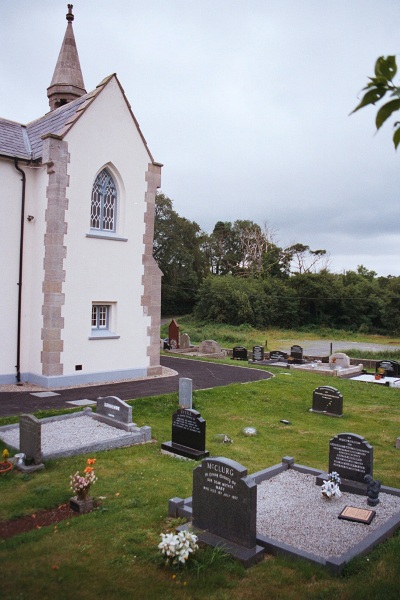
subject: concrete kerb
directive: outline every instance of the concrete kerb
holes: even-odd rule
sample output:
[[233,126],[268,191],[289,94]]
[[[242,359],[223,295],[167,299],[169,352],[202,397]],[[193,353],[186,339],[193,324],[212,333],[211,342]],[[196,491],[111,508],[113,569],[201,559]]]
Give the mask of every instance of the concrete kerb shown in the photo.
[[[151,441],[151,427],[147,426],[143,426],[136,431],[125,434],[116,438],[94,443],[87,443],[79,445],[71,449],[49,452],[50,453],[43,452],[42,460],[48,460],[105,450],[107,450],[145,443]],[[89,417],[93,418],[94,414],[91,408],[87,407],[82,411],[40,419],[41,424],[45,424],[84,417]],[[19,429],[19,423],[0,427],[0,438],[2,432]]]
[[[257,533],[257,545],[262,546],[269,554],[288,556],[292,558],[303,559],[327,568],[335,575],[340,575],[349,561],[358,556],[366,555],[378,544],[391,537],[400,526],[400,512],[398,512],[379,527],[368,535],[360,542],[346,552],[339,556],[333,556],[328,559],[302,550],[287,544]],[[319,477],[323,471],[295,463],[293,457],[283,457],[281,463],[267,468],[250,475],[257,484],[269,479],[289,469]],[[168,513],[170,517],[192,519],[192,497],[185,499],[176,497],[169,500]],[[380,491],[393,495],[400,496],[400,489],[382,486]]]

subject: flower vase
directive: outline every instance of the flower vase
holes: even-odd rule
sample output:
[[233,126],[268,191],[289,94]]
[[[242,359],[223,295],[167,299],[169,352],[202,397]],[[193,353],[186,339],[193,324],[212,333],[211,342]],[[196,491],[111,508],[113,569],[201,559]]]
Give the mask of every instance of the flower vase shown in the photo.
[[89,512],[93,510],[94,504],[93,498],[87,496],[84,498],[79,498],[77,496],[70,498],[70,508],[76,512],[83,514]]

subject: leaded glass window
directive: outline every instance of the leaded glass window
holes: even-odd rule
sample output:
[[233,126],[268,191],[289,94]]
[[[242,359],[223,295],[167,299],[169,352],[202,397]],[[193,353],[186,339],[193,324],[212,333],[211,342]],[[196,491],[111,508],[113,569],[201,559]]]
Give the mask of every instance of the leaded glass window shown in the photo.
[[116,214],[117,192],[115,184],[111,176],[107,170],[103,169],[97,176],[92,189],[91,208],[91,228],[104,231],[111,232],[115,231],[116,221]]

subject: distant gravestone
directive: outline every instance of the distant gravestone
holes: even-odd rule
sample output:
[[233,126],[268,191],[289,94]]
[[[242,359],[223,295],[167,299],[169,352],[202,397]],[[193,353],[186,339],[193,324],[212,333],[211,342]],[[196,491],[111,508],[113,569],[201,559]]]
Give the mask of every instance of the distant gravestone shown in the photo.
[[350,367],[350,360],[349,356],[344,353],[339,352],[332,354],[329,358],[329,363],[331,368],[334,369],[345,369]]
[[271,351],[269,356],[270,360],[273,360],[278,362],[285,361],[288,359],[288,354],[284,352],[280,351]]
[[34,468],[43,468],[42,460],[41,437],[41,421],[34,416],[29,414],[24,414],[20,416],[19,426],[20,442],[20,453],[25,454],[25,462],[27,466],[32,466]]
[[181,408],[192,409],[192,379],[188,378],[179,378],[179,404]]
[[193,490],[192,503],[193,527],[201,540],[213,546],[223,545],[225,551],[231,553],[242,562],[245,566],[249,566],[261,558],[264,550],[256,545],[257,486],[253,479],[247,475],[247,469],[235,461],[221,457],[205,458],[193,471]]
[[237,346],[233,348],[232,355],[232,360],[242,360],[247,361],[248,359],[248,353],[246,348],[242,346]]
[[180,329],[175,319],[173,319],[170,324],[169,327],[168,332],[168,336],[169,344],[171,349],[178,349],[180,346],[180,338],[179,329]]
[[200,353],[198,354],[218,354],[222,352],[221,347],[216,341],[212,340],[205,340],[200,343],[198,352]]
[[182,408],[177,410],[172,417],[172,441],[161,443],[161,449],[169,453],[172,453],[178,456],[195,460],[199,460],[209,455],[209,452],[205,450],[206,428],[206,422],[198,411],[191,409],[186,409]]
[[294,345],[291,347],[291,351],[290,355],[293,360],[291,361],[296,364],[300,364],[303,363],[303,348],[298,345]]
[[252,359],[255,362],[264,360],[264,347],[260,346],[253,346]]
[[190,347],[190,338],[188,334],[187,333],[183,333],[180,337],[180,342],[179,346],[181,350],[188,350]]
[[400,377],[400,365],[397,361],[391,360],[384,360],[376,363],[376,373],[380,373],[383,371],[384,376],[389,377]]
[[114,427],[128,431],[131,431],[137,429],[137,425],[132,422],[132,407],[122,400],[114,396],[110,396],[97,399],[96,413],[92,415],[94,419],[105,423]]
[[320,386],[314,390],[313,395],[311,411],[325,414],[331,416],[343,416],[343,396],[336,388],[329,386]]
[[[373,448],[363,437],[356,434],[348,433],[341,433],[332,438],[329,443],[329,473],[336,471],[339,475],[341,479],[340,489],[346,492],[367,495],[367,486],[364,480],[365,476],[369,475],[373,476]],[[316,484],[320,485],[329,478],[327,473],[321,473],[316,479]]]

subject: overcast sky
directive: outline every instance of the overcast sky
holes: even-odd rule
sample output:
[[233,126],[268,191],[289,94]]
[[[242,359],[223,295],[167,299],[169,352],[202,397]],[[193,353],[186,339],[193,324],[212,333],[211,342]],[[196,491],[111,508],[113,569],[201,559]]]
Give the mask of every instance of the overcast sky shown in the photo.
[[[106,75],[116,72],[156,161],[163,163],[162,191],[171,198],[178,215],[197,222],[204,231],[211,232],[216,222],[249,219],[274,230],[280,246],[300,242],[314,249],[326,249],[331,255],[330,271],[339,272],[355,268],[361,264],[381,275],[400,275],[399,237],[400,219],[400,149],[396,154],[392,142],[392,124],[388,123],[375,135],[375,107],[368,107],[349,117],[379,55],[400,54],[400,0],[74,0],[74,31],[87,92],[93,89]],[[0,45],[0,116],[25,124],[49,112],[46,90],[50,83],[66,27],[67,2],[63,0],[1,0]]]

